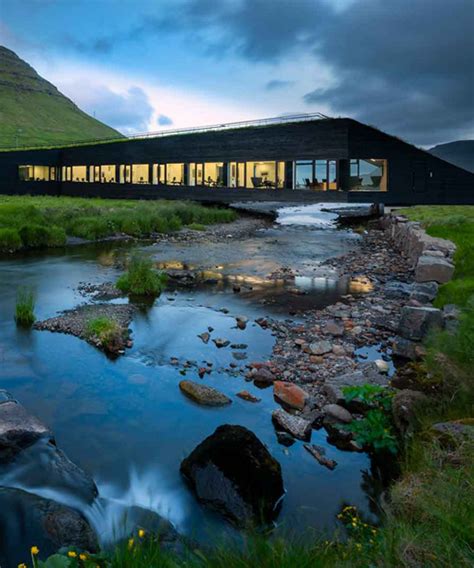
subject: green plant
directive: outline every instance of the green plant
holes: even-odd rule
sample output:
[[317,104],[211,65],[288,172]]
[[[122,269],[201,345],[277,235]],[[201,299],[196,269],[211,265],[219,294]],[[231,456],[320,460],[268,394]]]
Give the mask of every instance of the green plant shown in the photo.
[[206,226],[204,225],[205,224],[193,222],[195,223],[191,223],[186,227],[189,229],[197,231],[204,231],[206,230]]
[[19,234],[17,230],[13,228],[0,228],[0,252],[12,252],[17,250],[21,248],[22,242]]
[[114,320],[105,316],[101,316],[88,321],[86,329],[86,334],[89,339],[97,338],[101,346],[108,351],[116,350],[116,348],[120,348],[123,342],[123,331],[119,324]]
[[362,419],[353,421],[345,426],[345,429],[353,434],[356,442],[363,447],[369,447],[378,452],[386,450],[396,455],[398,449],[397,439],[394,433],[391,418],[391,402],[392,394],[390,390],[376,385],[365,384],[360,386],[347,387],[343,388],[343,392],[346,402],[357,400],[370,408]]
[[17,324],[24,327],[31,327],[35,321],[34,309],[35,307],[35,293],[30,289],[22,287],[17,292],[16,304],[15,309],[15,314],[14,318]]
[[167,275],[153,269],[153,265],[150,259],[139,256],[133,256],[130,261],[127,272],[120,277],[115,284],[117,288],[126,293],[139,296],[158,296],[163,290],[167,281]]

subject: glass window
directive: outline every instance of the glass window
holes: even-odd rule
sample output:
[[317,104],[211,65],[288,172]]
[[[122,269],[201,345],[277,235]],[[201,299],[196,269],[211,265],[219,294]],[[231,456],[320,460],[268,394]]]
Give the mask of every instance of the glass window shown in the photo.
[[184,163],[172,163],[166,165],[166,185],[184,185]]
[[260,162],[246,162],[246,173],[247,181],[246,186],[249,188],[275,188],[277,185],[277,162],[272,161]]
[[351,159],[350,191],[387,191],[387,160],[379,159]]
[[114,165],[102,165],[101,168],[101,182],[104,183],[115,183],[116,181],[116,166]]
[[123,165],[123,164],[119,166],[119,175],[120,183],[131,183],[131,166],[129,165]]
[[132,164],[132,183],[137,184],[149,184],[149,164]]
[[22,181],[33,181],[34,179],[34,170],[33,166],[23,165],[25,166],[19,166],[18,171],[19,175],[19,179]]
[[55,166],[52,166],[48,169],[50,169],[50,180],[52,181],[56,181],[57,177],[57,170]]
[[337,190],[337,171],[336,162],[335,160],[332,160],[328,161],[328,189],[331,190]]
[[223,186],[224,184],[224,162],[217,162],[213,163],[204,163],[204,177],[203,184],[210,187]]
[[313,161],[295,161],[295,183],[294,185],[295,189],[309,189],[313,181]]
[[315,170],[314,189],[325,190],[327,189],[327,160],[316,160],[315,165]]
[[285,184],[285,162],[279,161],[281,162],[277,162],[277,182],[276,184],[277,188],[284,188]]
[[72,181],[77,182],[84,182],[88,181],[87,174],[87,166],[72,166]]
[[196,184],[196,164],[194,163],[189,163],[188,166],[188,178],[187,185],[191,186],[195,186]]
[[32,166],[25,166],[29,168],[26,172],[29,180],[40,181],[49,181],[50,170],[50,166],[45,166],[36,165]]

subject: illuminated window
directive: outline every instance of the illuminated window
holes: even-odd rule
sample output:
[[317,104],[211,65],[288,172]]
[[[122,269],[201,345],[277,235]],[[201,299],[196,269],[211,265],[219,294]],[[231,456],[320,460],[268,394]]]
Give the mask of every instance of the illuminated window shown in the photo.
[[246,183],[245,176],[245,169],[246,165],[245,162],[230,162],[228,168],[228,187],[245,187]]
[[213,163],[204,163],[204,177],[203,184],[209,187],[215,187],[224,185],[224,162],[217,162]]
[[184,163],[172,163],[170,164],[166,164],[166,185],[184,185]]
[[54,166],[50,166],[49,171],[50,169],[49,175],[50,173],[50,180],[52,181],[56,181],[57,177],[57,168]]
[[132,183],[137,184],[149,184],[149,164],[132,164]]
[[119,168],[119,175],[120,183],[131,183],[131,166],[129,165],[120,165]]
[[114,165],[102,165],[100,166],[101,170],[101,183],[115,183],[116,181],[116,166]]
[[284,187],[284,162],[267,161],[263,162],[246,162],[246,188],[271,188]]
[[18,170],[19,178],[22,181],[33,181],[34,179],[34,168],[33,166],[23,165],[24,166],[19,166]]
[[87,170],[88,170],[87,166],[72,166],[72,181],[77,182],[87,182],[88,180]]
[[387,160],[379,159],[350,159],[350,191],[387,191]]

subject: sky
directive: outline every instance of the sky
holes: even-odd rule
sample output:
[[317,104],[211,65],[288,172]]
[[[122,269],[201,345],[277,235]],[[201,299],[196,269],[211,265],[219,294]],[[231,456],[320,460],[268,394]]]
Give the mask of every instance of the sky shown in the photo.
[[415,144],[426,147],[453,140],[474,138],[474,0],[0,0],[0,44],[12,49],[83,110],[126,134],[303,113],[321,113],[331,116],[347,116],[375,126]]

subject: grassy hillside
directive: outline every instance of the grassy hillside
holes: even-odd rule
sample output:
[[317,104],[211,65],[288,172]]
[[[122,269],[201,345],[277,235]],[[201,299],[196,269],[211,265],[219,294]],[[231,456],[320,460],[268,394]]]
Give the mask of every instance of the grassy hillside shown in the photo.
[[104,138],[123,137],[120,133],[83,112],[69,99],[64,96],[51,84],[38,75],[34,69],[9,49],[0,46],[0,148],[11,147],[31,147],[36,145],[57,144]]

